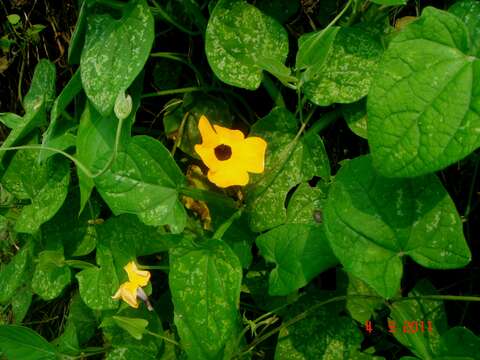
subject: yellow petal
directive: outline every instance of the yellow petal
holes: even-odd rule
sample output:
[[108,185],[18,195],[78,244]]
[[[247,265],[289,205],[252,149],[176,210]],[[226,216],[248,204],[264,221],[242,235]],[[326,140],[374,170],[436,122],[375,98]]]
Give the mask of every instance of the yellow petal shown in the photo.
[[212,147],[212,148],[218,145],[219,145],[219,137],[215,132],[210,123],[206,117],[202,115],[200,118],[198,125],[198,128],[200,132],[202,139],[202,145],[208,147]]
[[239,160],[242,164],[242,166],[246,171],[254,173],[261,173],[264,171],[265,161],[265,154],[267,145],[266,141],[259,137],[247,137],[241,144],[238,150]]
[[244,140],[244,134],[239,130],[233,130],[217,125],[213,125],[214,128],[221,140],[221,143],[232,146]]
[[209,170],[208,175],[208,179],[213,183],[219,187],[225,188],[230,186],[237,185],[243,186],[248,184],[249,178],[248,172],[241,168],[232,166],[225,166],[220,169],[216,171]]
[[130,261],[124,268],[124,269],[127,273],[130,282],[136,285],[137,286],[143,287],[147,285],[150,279],[150,272],[141,270],[138,269],[135,263],[136,262]]
[[120,299],[120,298],[132,307],[137,308],[138,308],[139,305],[137,299],[137,290],[138,286],[135,284],[131,282],[126,282],[124,283],[123,283],[115,294],[115,295],[111,297],[114,299]]
[[198,144],[194,146],[194,148],[197,153],[206,166],[210,169],[214,169],[214,170],[218,168],[220,161],[216,158],[214,150],[214,148],[204,146],[203,144]]

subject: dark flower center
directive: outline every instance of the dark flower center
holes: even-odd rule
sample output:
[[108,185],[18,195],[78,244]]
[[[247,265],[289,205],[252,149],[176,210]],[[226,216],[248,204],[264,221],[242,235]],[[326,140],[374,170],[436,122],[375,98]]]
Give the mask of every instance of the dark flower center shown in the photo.
[[223,144],[222,144],[214,148],[215,156],[216,156],[218,160],[222,161],[227,160],[231,157],[232,153],[231,147],[227,145]]

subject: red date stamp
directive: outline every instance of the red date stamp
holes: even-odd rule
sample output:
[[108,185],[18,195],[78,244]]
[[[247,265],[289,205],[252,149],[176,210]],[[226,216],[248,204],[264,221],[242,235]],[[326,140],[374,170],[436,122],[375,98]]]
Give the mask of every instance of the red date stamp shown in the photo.
[[[412,321],[408,321],[406,319],[401,327],[401,331],[406,334],[424,333],[425,331],[430,332],[433,330],[433,324],[431,320],[423,321],[417,321],[419,320]],[[398,330],[396,321],[388,320],[388,332],[394,333]],[[367,320],[365,323],[365,329],[367,333],[371,334],[373,331],[373,324],[371,320]]]

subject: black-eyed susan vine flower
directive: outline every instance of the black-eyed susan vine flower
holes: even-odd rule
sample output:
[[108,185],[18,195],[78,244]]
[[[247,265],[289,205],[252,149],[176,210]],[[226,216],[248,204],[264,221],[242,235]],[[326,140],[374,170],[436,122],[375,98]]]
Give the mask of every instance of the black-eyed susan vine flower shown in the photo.
[[221,126],[215,125],[212,126],[205,116],[201,116],[198,126],[202,139],[202,143],[195,145],[195,150],[208,168],[208,179],[216,185],[223,188],[235,185],[246,185],[249,181],[249,173],[260,173],[264,172],[265,153],[267,145],[266,141],[259,137],[245,137],[241,131],[229,129]]
[[139,304],[138,305],[137,297],[143,300],[147,306],[148,310],[153,310],[151,305],[146,294],[142,288],[146,286],[150,279],[150,272],[143,270],[139,270],[135,262],[131,261],[123,268],[127,273],[129,280],[121,285],[117,292],[111,297],[114,299],[121,299],[134,308],[138,308]]

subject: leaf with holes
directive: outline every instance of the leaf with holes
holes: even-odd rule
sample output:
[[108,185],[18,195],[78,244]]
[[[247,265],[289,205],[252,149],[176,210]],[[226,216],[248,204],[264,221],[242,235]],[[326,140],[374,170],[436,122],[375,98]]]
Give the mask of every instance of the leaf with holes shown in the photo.
[[122,6],[122,17],[117,20],[109,15],[88,15],[85,43],[81,56],[80,67],[83,87],[89,99],[103,116],[107,116],[111,114],[116,99],[119,93],[125,92],[143,68],[148,58],[154,39],[154,21],[146,0],[134,0]]
[[194,244],[186,240],[179,246],[170,251],[170,263],[169,282],[173,300],[175,317],[174,321],[182,342],[182,346],[191,359],[212,359],[227,358],[227,354],[239,350],[235,348],[229,348],[228,344],[239,337],[239,316],[238,309],[240,297],[240,289],[242,277],[242,269],[238,258],[224,242],[219,240],[207,240]]
[[480,146],[480,61],[473,52],[467,28],[461,19],[449,13],[427,6],[419,19],[411,23],[392,40],[385,54],[369,93],[367,102],[369,143],[374,163],[381,173],[387,176],[400,176],[413,177],[439,170],[463,158]]
[[205,37],[205,50],[209,64],[219,79],[228,84],[247,89],[254,90],[258,88],[262,79],[262,71],[266,70],[280,77],[288,77],[291,71],[284,65],[288,52],[288,35],[281,25],[272,18],[263,14],[260,10],[242,0],[220,0],[215,7],[208,23]]
[[369,156],[362,156],[345,163],[336,176],[335,181],[331,186],[325,209],[325,222],[327,236],[333,251],[347,271],[365,282],[381,295],[387,298],[394,296],[399,290],[403,270],[402,257],[408,255],[419,264],[429,268],[446,269],[463,267],[470,261],[471,255],[463,234],[461,220],[451,199],[438,179],[433,175],[412,179],[399,179],[385,178],[377,173]]

